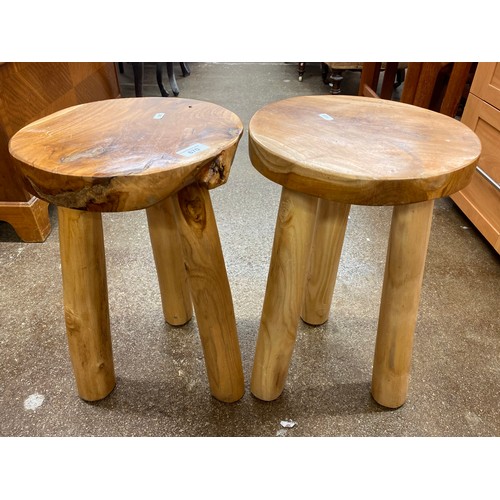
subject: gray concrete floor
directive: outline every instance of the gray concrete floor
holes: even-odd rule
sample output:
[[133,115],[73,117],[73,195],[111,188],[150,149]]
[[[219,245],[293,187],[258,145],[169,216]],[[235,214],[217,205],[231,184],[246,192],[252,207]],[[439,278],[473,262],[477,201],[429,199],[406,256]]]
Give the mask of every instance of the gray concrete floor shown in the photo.
[[[0,436],[466,436],[500,436],[500,258],[449,198],[436,203],[415,340],[411,380],[407,404],[396,410],[386,410],[375,403],[370,395],[371,368],[390,216],[390,208],[352,207],[330,320],[319,328],[300,323],[297,342],[284,393],[275,402],[262,402],[252,396],[249,389],[252,361],[265,287],[280,189],[255,171],[248,159],[246,132],[240,143],[228,184],[211,192],[232,289],[246,381],[246,394],[235,404],[222,404],[210,396],[195,319],[178,329],[164,323],[144,211],[104,215],[111,321],[117,383],[115,390],[101,402],[87,403],[77,397],[66,342],[63,312],[56,211],[51,207],[52,232],[44,244],[23,244],[9,225],[0,221]],[[255,110],[269,102],[300,94],[329,94],[321,80],[318,62],[308,64],[303,82],[298,82],[296,63],[228,64],[190,63],[192,75],[184,79],[177,64],[175,68],[181,97],[212,101],[238,114],[246,127]],[[123,96],[133,96],[132,67],[125,63],[125,73],[120,76]],[[146,66],[145,95],[160,95],[154,76],[154,66]],[[356,93],[359,74],[346,72],[343,93]],[[287,430],[279,424],[284,419],[293,419],[297,426]]]

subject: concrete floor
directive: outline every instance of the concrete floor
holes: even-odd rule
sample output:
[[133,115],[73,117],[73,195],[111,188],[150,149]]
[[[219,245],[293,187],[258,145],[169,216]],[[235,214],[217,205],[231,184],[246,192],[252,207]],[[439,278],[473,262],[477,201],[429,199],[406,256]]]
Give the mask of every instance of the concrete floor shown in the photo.
[[[415,341],[408,402],[398,410],[385,410],[370,397],[371,369],[390,215],[390,208],[352,207],[330,320],[322,327],[299,326],[297,342],[284,393],[275,402],[262,402],[251,395],[249,387],[253,355],[266,281],[280,189],[255,171],[248,160],[246,132],[240,143],[228,184],[211,192],[232,289],[246,381],[246,395],[236,404],[222,404],[210,396],[195,319],[178,329],[164,323],[144,211],[104,215],[112,335],[117,379],[116,389],[102,401],[88,404],[77,397],[66,343],[63,313],[56,211],[51,207],[52,232],[44,244],[23,244],[9,225],[0,221],[0,436],[455,436],[500,436],[500,258],[449,198],[436,202]],[[299,94],[328,94],[328,87],[322,83],[318,63],[308,64],[303,82],[298,82],[296,63],[228,64],[191,63],[192,76],[177,78],[181,96],[215,102],[238,114],[246,127],[255,110],[267,103]],[[133,96],[132,67],[125,63],[125,73],[120,76],[123,96]],[[154,66],[147,66],[144,95],[160,95],[154,76]],[[356,93],[359,73],[345,73],[343,93]],[[279,424],[283,420],[292,419],[298,424],[289,430]]]

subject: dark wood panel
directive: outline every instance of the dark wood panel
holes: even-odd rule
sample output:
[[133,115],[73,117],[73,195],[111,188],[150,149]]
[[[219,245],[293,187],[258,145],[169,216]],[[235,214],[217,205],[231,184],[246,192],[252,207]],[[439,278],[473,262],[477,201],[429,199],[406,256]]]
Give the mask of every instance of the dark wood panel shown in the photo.
[[[120,93],[118,80],[114,63],[92,62],[22,62],[0,63],[0,220],[6,220],[12,223],[20,236],[26,228],[16,228],[12,220],[17,224],[23,224],[24,214],[34,212],[34,216],[26,217],[26,225],[32,224],[31,219],[38,217],[32,207],[36,206],[31,196],[24,190],[22,178],[19,174],[17,161],[10,156],[8,149],[8,141],[17,131],[29,123],[66,107],[82,103],[118,97]],[[30,241],[36,241],[34,234],[38,231],[37,227],[45,227],[45,222],[40,222],[33,228],[27,227],[28,232],[32,235]],[[16,203],[19,203],[19,217],[15,216]],[[39,241],[45,239],[40,235]]]

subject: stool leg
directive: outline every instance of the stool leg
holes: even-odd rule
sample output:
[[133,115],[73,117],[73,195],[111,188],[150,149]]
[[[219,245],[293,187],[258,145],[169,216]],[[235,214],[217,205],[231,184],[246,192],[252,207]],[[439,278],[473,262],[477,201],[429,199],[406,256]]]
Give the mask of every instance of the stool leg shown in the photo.
[[162,304],[165,319],[170,325],[179,326],[188,322],[192,316],[192,305],[180,237],[177,229],[172,198],[168,198],[150,207],[146,210],[151,243],[158,277]]
[[232,297],[226,270],[218,232],[208,189],[193,183],[177,193],[178,203],[174,203],[177,221],[181,239],[196,317],[204,353],[205,362],[211,391],[214,397],[224,402],[233,402],[240,399],[244,392],[244,382],[240,350],[238,341]]
[[381,302],[377,337],[375,351],[372,381],[372,395],[379,404],[396,409],[406,401],[413,343],[413,336],[416,323],[423,275],[432,219],[433,200],[414,204],[395,206],[392,219]]
[[105,259],[101,214],[75,210],[59,207],[58,212],[60,247],[66,327],[70,354],[79,394],[82,399],[89,401],[101,400],[112,391],[115,385],[115,380],[111,341]]
[[314,235],[309,264],[309,271],[307,275],[306,282],[303,307],[301,317],[307,323],[313,325],[320,325],[327,321],[329,316],[336,279],[350,208],[350,204],[342,204],[320,198],[318,205]]
[[318,198],[283,188],[277,220],[271,259],[254,362],[251,386],[252,393],[258,398],[268,401],[276,399],[282,393],[293,351],[301,309],[308,261],[313,234]]

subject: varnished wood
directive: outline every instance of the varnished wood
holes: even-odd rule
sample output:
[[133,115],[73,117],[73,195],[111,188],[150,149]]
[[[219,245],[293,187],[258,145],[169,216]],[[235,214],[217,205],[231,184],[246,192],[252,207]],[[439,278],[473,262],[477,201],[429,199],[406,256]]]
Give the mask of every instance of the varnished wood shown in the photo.
[[179,326],[188,322],[192,316],[192,307],[188,280],[185,268],[183,253],[174,213],[173,201],[170,197],[146,209],[151,243],[158,277],[162,304],[165,319],[170,325]]
[[484,177],[479,171],[475,172],[469,185],[460,191],[452,195],[452,199],[493,247],[500,254],[500,191],[497,186],[500,185],[500,63],[492,63],[479,63],[474,78],[462,117],[462,122],[471,128],[480,137],[482,145],[482,152],[478,166],[489,178]]
[[350,209],[350,204],[341,204],[331,201],[319,199],[312,248],[310,257],[309,268],[306,281],[303,307],[301,317],[307,324],[318,325],[325,323],[328,319],[330,311],[335,283]]
[[[249,146],[252,163],[263,175],[284,186],[317,196],[344,203],[366,205],[393,205],[417,202],[446,196],[463,188],[470,180],[480,152],[480,143],[476,136],[468,127],[447,116],[414,106],[393,101],[355,96],[300,96],[269,104],[255,113],[249,124]],[[321,114],[331,116],[331,120],[322,119]]]
[[66,326],[70,354],[79,395],[83,400],[92,401],[102,399],[110,393],[115,385],[115,381],[111,339],[105,259],[101,214],[74,210],[58,207],[60,248],[63,283],[64,306]]
[[7,202],[9,201],[0,202],[0,220],[6,221],[13,227],[20,239],[26,242],[44,242],[50,233],[51,228],[48,210],[49,204],[46,202],[35,197],[31,197],[30,200],[22,202]]
[[[211,188],[225,183],[243,127],[239,118],[233,113],[215,104],[189,99],[166,99],[159,97],[108,100],[72,107],[41,119],[25,127],[12,138],[9,145],[11,154],[22,162],[22,170],[33,194],[59,206],[90,211],[122,211],[140,209],[153,205],[198,179]],[[183,150],[194,147],[201,142],[203,146],[200,151],[190,156],[182,155]]]
[[204,357],[211,391],[214,397],[225,402],[233,402],[239,400],[244,392],[244,380],[231,293],[215,219],[209,193],[205,186],[193,184],[179,191],[176,197],[177,201],[174,205],[178,227],[180,232],[196,317],[204,353]]
[[387,255],[373,368],[372,387],[372,395],[379,404],[396,409],[406,401],[413,345],[413,338],[417,317],[421,287],[432,219],[433,201],[432,201],[394,207]]
[[399,69],[399,64],[396,62],[386,62],[385,67],[384,78],[383,78],[380,96],[383,99],[391,99],[394,90],[396,78]]
[[360,81],[358,93],[361,96],[378,98],[377,89],[382,62],[374,62],[372,63],[363,63],[361,72],[360,77]]
[[[357,95],[361,96],[387,99],[391,99],[394,91],[405,80],[405,71],[408,63],[388,62],[384,63],[378,62],[364,62],[360,77],[360,82]],[[378,91],[380,75],[383,70],[383,76],[379,95]]]
[[276,399],[282,392],[286,379],[296,337],[296,333],[303,301],[303,293],[317,207],[317,198],[283,188],[279,208],[266,290],[255,354],[251,384],[251,391],[258,398],[268,401]]
[[21,128],[33,121],[68,106],[91,101],[117,97],[120,92],[114,64],[86,62],[82,63],[40,62],[23,63],[13,62],[0,64],[0,219],[11,223],[21,239],[25,241],[44,241],[50,231],[50,223],[45,208],[47,204],[33,197],[25,185],[19,172],[20,163],[9,154],[7,141]]
[[454,117],[463,94],[472,64],[467,62],[457,62],[453,63],[439,62],[424,62],[422,63],[410,63],[408,67],[408,72],[407,76],[401,97],[401,102],[407,103],[437,111],[446,115]]
[[500,109],[500,63],[496,62],[490,62],[488,63],[479,63],[471,87],[471,93],[488,103],[495,108]]

